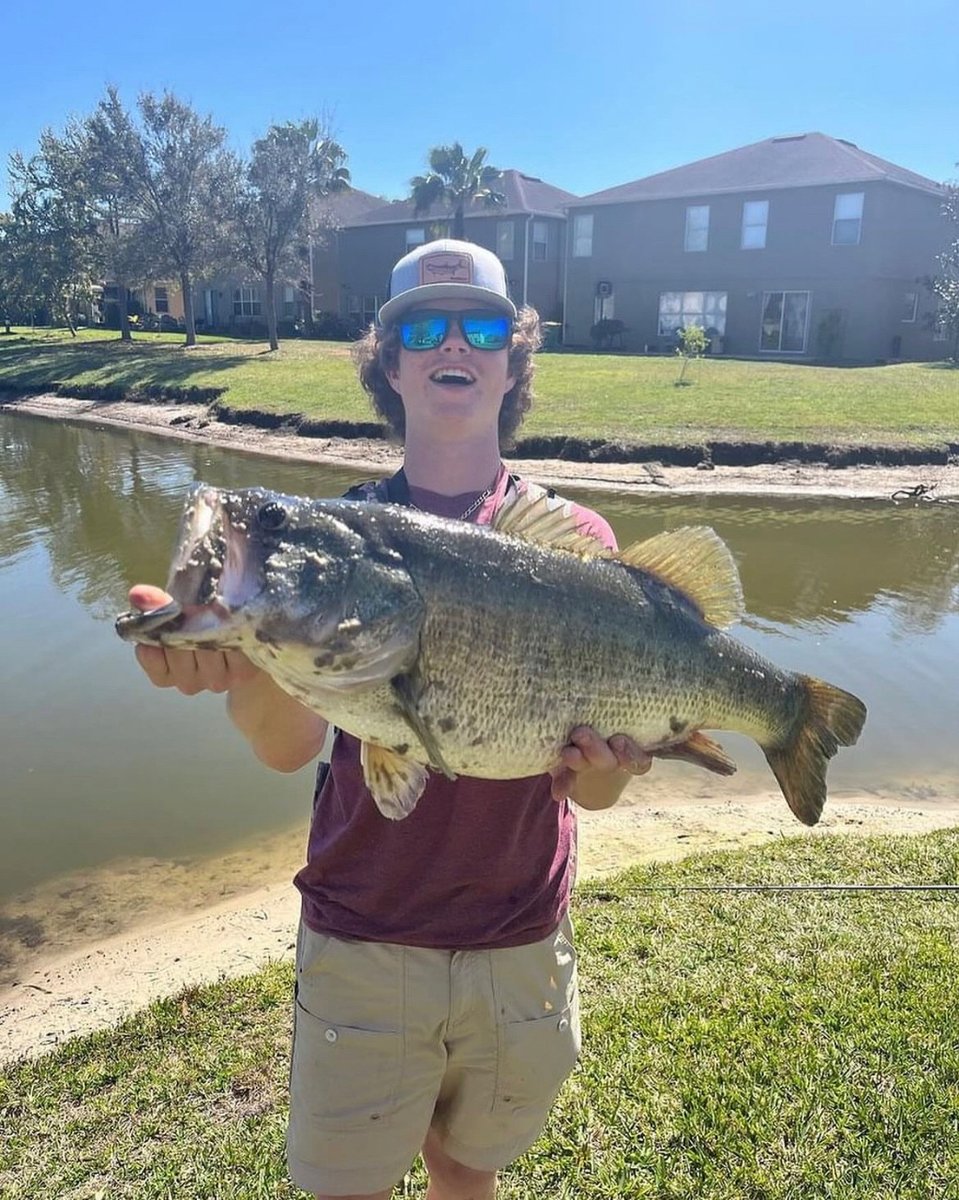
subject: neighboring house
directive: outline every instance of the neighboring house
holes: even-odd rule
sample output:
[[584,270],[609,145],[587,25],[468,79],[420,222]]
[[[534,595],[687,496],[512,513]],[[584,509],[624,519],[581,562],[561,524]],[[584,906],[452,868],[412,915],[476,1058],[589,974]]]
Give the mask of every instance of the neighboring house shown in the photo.
[[[477,201],[465,210],[466,238],[497,252],[506,269],[511,296],[518,305],[529,304],[537,310],[544,321],[562,320],[562,284],[566,222],[564,208],[575,196],[516,170],[508,169],[493,186],[505,196],[505,204],[490,208]],[[393,265],[407,251],[424,242],[449,235],[451,213],[439,204],[426,213],[416,215],[411,199],[377,207],[344,224],[337,237],[341,291],[339,314],[368,326],[387,297],[387,285]]]
[[946,242],[946,226],[940,210],[945,190],[933,181],[860,150],[850,142],[815,133],[769,139],[572,201],[567,207],[570,224],[566,280],[566,344],[591,345],[591,327],[603,317],[624,322],[623,347],[631,351],[671,352],[682,325],[699,325],[710,333],[713,351],[745,356],[854,362],[943,358],[943,343],[931,327],[936,306],[922,279],[936,272],[936,257]]
[[[127,290],[128,311],[133,319],[133,324],[143,324],[174,328],[182,327],[183,317],[183,306],[181,290],[178,284],[171,282],[161,283],[151,283]],[[115,282],[107,280],[100,287],[94,299],[93,318],[95,324],[105,324],[118,327],[117,307],[119,288]]]
[[[310,317],[324,311],[336,311],[339,292],[336,231],[342,224],[381,204],[383,199],[357,189],[350,188],[315,201],[312,220],[317,232],[303,244],[303,270],[298,277],[277,280],[275,292],[275,309],[281,336],[295,324],[307,325]],[[233,272],[203,281],[195,287],[195,311],[198,328],[239,336],[261,336],[266,330],[264,283],[253,272],[240,268]]]

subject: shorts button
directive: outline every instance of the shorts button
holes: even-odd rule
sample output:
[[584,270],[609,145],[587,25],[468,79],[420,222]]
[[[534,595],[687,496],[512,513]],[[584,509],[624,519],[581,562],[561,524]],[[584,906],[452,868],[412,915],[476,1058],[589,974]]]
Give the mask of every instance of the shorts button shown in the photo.
[[332,1028],[328,1028],[325,1032],[325,1038],[329,1043],[333,1043],[337,1041],[338,1035],[336,1030]]

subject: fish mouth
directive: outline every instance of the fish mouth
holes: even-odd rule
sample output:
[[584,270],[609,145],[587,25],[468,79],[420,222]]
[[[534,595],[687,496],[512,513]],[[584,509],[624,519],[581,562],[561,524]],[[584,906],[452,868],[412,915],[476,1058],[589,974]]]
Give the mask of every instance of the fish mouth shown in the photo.
[[263,588],[262,574],[250,554],[246,524],[231,519],[229,494],[199,483],[191,492],[182,517],[177,545],[166,587],[172,601],[156,609],[123,613],[116,621],[117,633],[126,640],[175,645],[194,644],[215,635],[220,635],[235,622],[236,615]]

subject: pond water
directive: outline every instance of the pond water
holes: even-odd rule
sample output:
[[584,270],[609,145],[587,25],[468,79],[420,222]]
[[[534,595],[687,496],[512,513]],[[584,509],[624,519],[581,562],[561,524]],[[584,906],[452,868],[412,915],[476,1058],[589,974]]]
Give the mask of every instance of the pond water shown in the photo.
[[[312,771],[282,777],[259,766],[223,716],[220,697],[185,698],[149,687],[111,626],[132,581],[164,581],[184,493],[197,478],[221,486],[267,485],[290,493],[335,496],[362,476],[348,471],[278,461],[135,433],[58,423],[0,411],[0,923],[23,941],[33,936],[18,921],[59,904],[68,915],[85,907],[76,881],[85,871],[144,877],[138,864],[173,864],[260,843],[287,830],[305,838]],[[727,541],[740,567],[749,615],[735,634],[781,665],[824,677],[862,696],[870,711],[859,746],[843,752],[830,767],[831,790],[930,799],[959,795],[959,680],[959,506],[809,499],[703,498],[571,492],[608,516],[622,545],[664,527],[708,523]],[[741,767],[734,779],[722,781],[683,764],[660,764],[649,778],[650,794],[731,795],[776,787],[759,751],[744,738],[722,737]]]

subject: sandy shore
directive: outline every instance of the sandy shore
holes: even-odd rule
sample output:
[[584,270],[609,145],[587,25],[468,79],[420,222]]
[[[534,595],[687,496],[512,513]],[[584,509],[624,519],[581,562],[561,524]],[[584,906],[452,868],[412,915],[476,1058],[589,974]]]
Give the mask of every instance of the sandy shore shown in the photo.
[[[833,469],[823,465],[788,462],[747,467],[720,466],[708,471],[690,467],[664,466],[655,462],[619,463],[586,463],[552,459],[509,459],[511,466],[521,474],[547,485],[650,493],[665,492],[679,495],[709,493],[771,495],[843,496],[853,498],[888,498],[898,490],[934,486],[934,497],[959,497],[959,465],[930,465],[894,468],[869,466]],[[103,403],[42,394],[5,402],[7,408],[43,417],[142,429],[183,440],[202,442],[256,454],[353,468],[376,475],[398,468],[400,451],[383,441],[373,439],[307,438],[282,430],[266,431],[251,426],[229,425],[207,419],[205,406],[136,404],[128,402]]]
[[[236,854],[192,864],[191,878],[206,881],[206,892],[189,889],[194,911],[172,917],[157,908],[132,929],[50,958],[23,961],[15,984],[0,991],[0,1062],[40,1054],[75,1036],[107,1028],[155,999],[172,994],[187,986],[248,973],[267,961],[293,957],[299,897],[291,883],[302,844],[302,830],[272,845],[255,879],[277,872],[266,882],[217,902],[210,899],[222,879],[235,878]],[[675,798],[643,799],[639,780],[612,811],[580,814],[580,879],[603,877],[638,862],[675,859],[699,850],[744,848],[788,836],[816,837],[831,833],[855,835],[926,832],[959,824],[959,795],[899,802],[866,794],[832,796],[821,824],[810,831],[796,822],[778,794],[768,793],[722,799],[707,799],[708,782],[700,787],[679,789]],[[123,878],[113,880],[116,893],[124,894]],[[110,892],[101,901],[109,909]]]
[[[299,864],[305,830],[263,840],[255,849],[185,864],[156,862],[113,865],[94,877],[52,882],[51,887],[74,896],[91,921],[82,929],[68,923],[50,943],[59,946],[59,958],[26,953],[14,963],[12,984],[0,990],[0,1061],[42,1053],[71,1037],[109,1027],[147,1003],[189,985],[249,972],[265,961],[292,955],[299,899],[289,881]],[[581,816],[581,878],[603,876],[636,862],[680,857],[695,850],[738,848],[792,835],[916,833],[959,824],[959,792],[953,787],[917,787],[895,794],[833,794],[822,823],[810,832],[799,825],[773,791],[741,796],[723,795],[721,784],[697,777],[695,783],[664,787],[636,781],[616,809]],[[900,489],[935,485],[935,496],[959,497],[959,466],[830,469],[824,466],[784,464],[702,471],[644,463],[619,464],[514,460],[517,471],[556,486],[650,492],[827,495],[883,498]],[[396,468],[398,451],[374,440],[315,439],[205,421],[203,408],[78,401],[56,396],[33,396],[7,406],[39,417],[142,429],[183,440],[199,441],[248,452],[354,468],[375,474]],[[140,880],[144,903],[130,910],[130,878]],[[159,908],[155,896],[180,897],[173,910]],[[43,896],[34,896],[30,907],[43,912]],[[245,879],[244,891],[236,892],[235,879]]]

